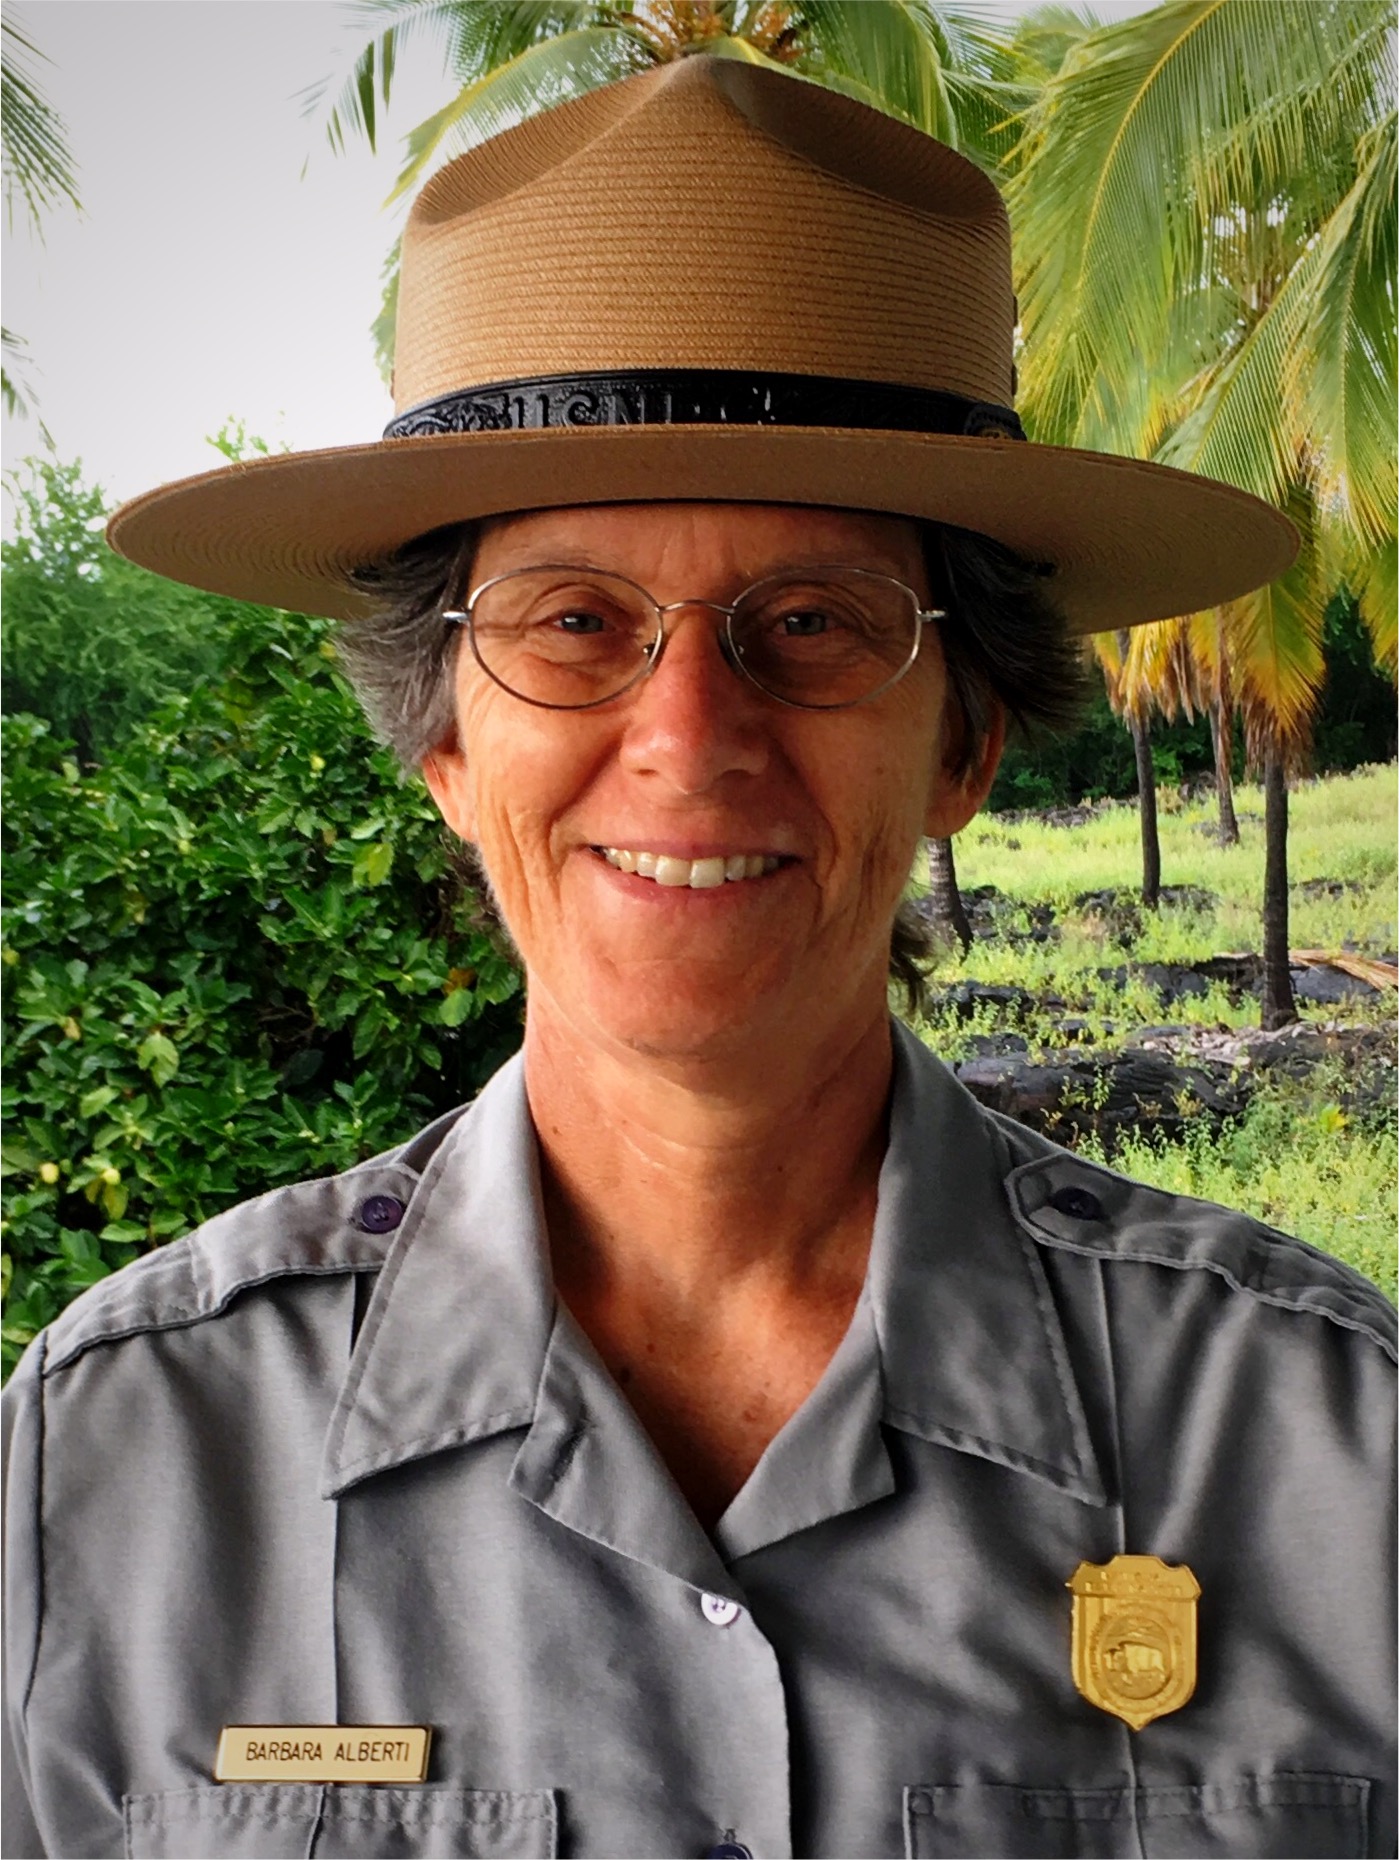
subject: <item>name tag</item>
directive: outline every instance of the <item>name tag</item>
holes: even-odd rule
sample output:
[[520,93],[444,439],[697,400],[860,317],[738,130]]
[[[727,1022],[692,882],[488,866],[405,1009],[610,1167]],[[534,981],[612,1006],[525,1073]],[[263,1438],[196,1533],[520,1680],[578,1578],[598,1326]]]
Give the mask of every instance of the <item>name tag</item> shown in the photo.
[[223,1727],[213,1771],[217,1782],[418,1783],[426,1778],[430,1732],[428,1727],[397,1725],[245,1725]]

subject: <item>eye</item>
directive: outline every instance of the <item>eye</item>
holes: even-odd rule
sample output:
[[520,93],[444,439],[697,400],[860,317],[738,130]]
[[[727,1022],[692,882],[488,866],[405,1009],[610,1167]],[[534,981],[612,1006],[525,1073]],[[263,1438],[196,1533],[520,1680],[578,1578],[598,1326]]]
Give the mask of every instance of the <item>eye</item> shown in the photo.
[[780,616],[780,627],[782,635],[789,638],[812,638],[828,632],[832,624],[830,616],[822,609],[793,609]]
[[582,609],[571,609],[555,615],[546,623],[571,636],[597,635],[607,629],[608,621],[600,614]]

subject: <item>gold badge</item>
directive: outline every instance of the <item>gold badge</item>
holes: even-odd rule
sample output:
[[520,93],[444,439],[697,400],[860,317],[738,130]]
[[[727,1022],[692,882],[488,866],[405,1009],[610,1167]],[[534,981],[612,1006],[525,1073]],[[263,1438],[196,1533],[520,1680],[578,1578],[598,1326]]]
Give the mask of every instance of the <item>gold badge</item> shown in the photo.
[[430,1731],[427,1727],[400,1725],[240,1725],[222,1729],[213,1773],[217,1782],[268,1781],[326,1783],[418,1783],[426,1779]]
[[1073,1593],[1072,1634],[1072,1674],[1077,1689],[1091,1704],[1124,1720],[1134,1730],[1181,1707],[1192,1697],[1196,1682],[1196,1604],[1201,1588],[1187,1565],[1168,1566],[1155,1556],[1117,1555],[1106,1565],[1080,1564],[1067,1585]]

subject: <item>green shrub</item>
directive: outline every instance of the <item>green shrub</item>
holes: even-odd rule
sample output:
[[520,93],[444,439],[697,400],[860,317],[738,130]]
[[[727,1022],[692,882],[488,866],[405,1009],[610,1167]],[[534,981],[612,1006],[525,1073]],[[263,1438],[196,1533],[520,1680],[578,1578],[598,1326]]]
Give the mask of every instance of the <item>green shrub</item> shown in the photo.
[[103,539],[107,511],[101,491],[83,484],[80,465],[30,457],[10,476],[16,515],[15,536],[3,544],[4,627],[0,645],[6,712],[30,712],[47,720],[57,736],[73,738],[81,762],[96,760],[161,704],[224,665],[225,630],[210,624],[208,597],[168,581],[114,555]]
[[465,1099],[519,1041],[520,977],[469,920],[440,823],[423,789],[403,783],[389,754],[373,745],[336,663],[330,624],[201,596],[232,672],[203,682],[129,734],[98,768],[85,768],[39,718],[7,719],[4,806],[9,901],[3,913],[4,1195],[7,1360],[80,1289],[147,1249],[245,1196],[282,1182],[341,1169],[403,1138],[438,1112]]

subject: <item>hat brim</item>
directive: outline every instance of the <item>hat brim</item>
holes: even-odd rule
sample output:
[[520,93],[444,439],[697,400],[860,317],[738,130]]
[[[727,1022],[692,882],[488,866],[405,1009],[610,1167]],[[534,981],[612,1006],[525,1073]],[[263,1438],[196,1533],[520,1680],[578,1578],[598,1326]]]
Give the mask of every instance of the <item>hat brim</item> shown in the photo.
[[1054,570],[1047,589],[1076,632],[1091,633],[1192,613],[1244,595],[1280,575],[1297,554],[1297,535],[1284,515],[1247,493],[1185,472],[1099,453],[1004,440],[932,434],[802,428],[658,425],[425,436],[264,458],[168,484],[126,503],[112,518],[107,535],[117,552],[163,575],[229,597],[339,618],[354,617],[367,603],[348,581],[349,571],[443,525],[519,510],[598,504],[703,501],[796,504],[887,512],[979,532]]

